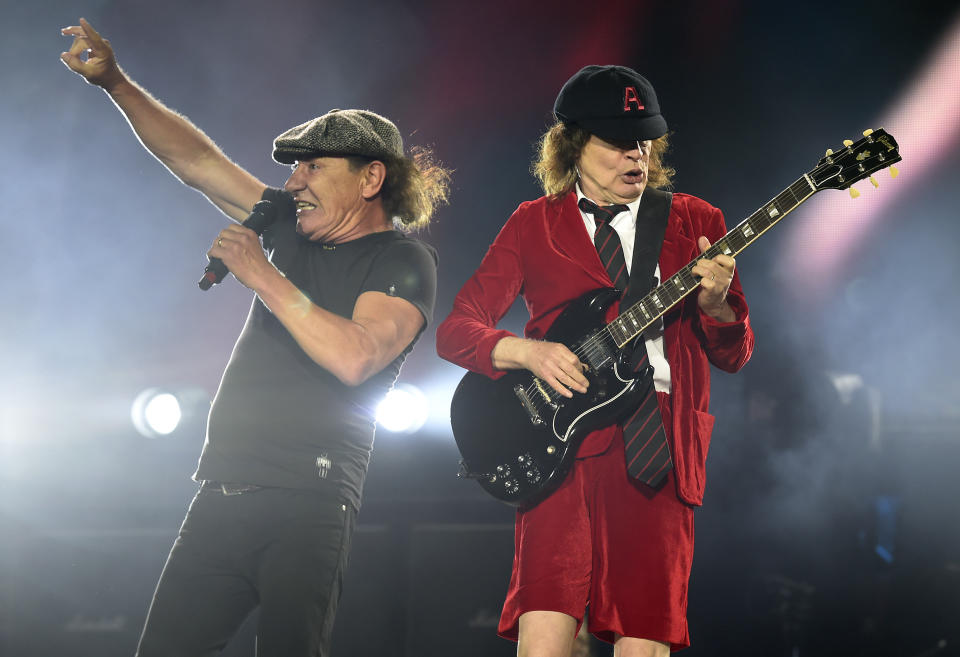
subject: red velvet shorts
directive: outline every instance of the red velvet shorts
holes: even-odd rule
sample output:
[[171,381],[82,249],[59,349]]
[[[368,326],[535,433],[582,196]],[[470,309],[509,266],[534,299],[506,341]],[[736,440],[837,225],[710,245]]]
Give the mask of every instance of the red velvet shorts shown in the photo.
[[694,537],[693,508],[678,500],[672,471],[658,492],[627,477],[622,439],[618,436],[604,454],[577,460],[563,484],[551,496],[531,510],[517,513],[515,529],[515,554],[511,579],[498,630],[502,637],[517,640],[519,615],[534,610],[560,611],[581,621],[589,603],[588,627],[594,636],[611,643],[617,635],[669,642],[673,651],[690,646],[686,618],[688,582],[692,561]]

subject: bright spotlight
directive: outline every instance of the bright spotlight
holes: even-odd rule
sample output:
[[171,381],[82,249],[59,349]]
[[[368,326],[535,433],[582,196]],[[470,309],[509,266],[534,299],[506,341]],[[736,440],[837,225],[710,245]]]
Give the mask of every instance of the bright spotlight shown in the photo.
[[429,413],[429,405],[423,393],[415,387],[407,384],[400,384],[390,391],[376,409],[376,418],[378,425],[389,431],[396,433],[411,433],[421,428],[426,421]]
[[140,434],[149,438],[166,436],[174,432],[188,417],[193,416],[202,404],[205,395],[202,391],[191,389],[175,392],[158,388],[151,388],[140,393],[132,405],[131,418],[135,427]]
[[171,433],[179,423],[182,416],[181,408],[176,397],[169,393],[163,393],[153,397],[147,403],[144,410],[144,416],[147,423],[155,432],[164,435]]
[[154,388],[146,390],[137,397],[132,406],[131,417],[135,427],[143,436],[152,438],[167,435],[173,432],[179,424],[182,417],[182,411],[176,396],[171,393]]

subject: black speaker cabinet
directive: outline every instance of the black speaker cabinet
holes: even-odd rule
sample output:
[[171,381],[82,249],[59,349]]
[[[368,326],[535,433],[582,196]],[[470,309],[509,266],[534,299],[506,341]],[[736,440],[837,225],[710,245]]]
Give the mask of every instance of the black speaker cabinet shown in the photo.
[[[335,657],[364,657],[372,655],[491,657],[515,655],[515,644],[496,637],[496,627],[512,564],[513,525],[452,524],[414,525],[402,523],[357,526],[332,640]],[[24,527],[15,528],[0,545],[0,655],[95,657],[133,654],[156,582],[176,533],[175,525],[160,530],[31,532]],[[256,618],[254,613],[224,652],[223,657],[254,657]]]

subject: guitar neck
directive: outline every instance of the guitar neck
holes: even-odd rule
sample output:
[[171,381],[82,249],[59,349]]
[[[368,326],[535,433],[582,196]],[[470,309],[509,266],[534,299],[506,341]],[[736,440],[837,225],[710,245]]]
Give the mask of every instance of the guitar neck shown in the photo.
[[625,347],[631,340],[644,331],[700,285],[700,278],[691,271],[699,260],[712,258],[721,254],[735,256],[743,251],[759,237],[819,190],[808,175],[804,175],[714,243],[705,252],[689,263],[608,324],[606,328],[620,348]]

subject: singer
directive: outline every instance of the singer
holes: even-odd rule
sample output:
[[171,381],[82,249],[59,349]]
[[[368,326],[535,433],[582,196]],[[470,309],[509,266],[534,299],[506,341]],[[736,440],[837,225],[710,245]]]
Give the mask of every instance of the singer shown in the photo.
[[199,191],[227,215],[240,223],[262,199],[271,202],[273,218],[261,233],[239,223],[224,228],[214,239],[207,256],[220,260],[239,281],[255,293],[250,313],[227,365],[209,415],[206,439],[194,477],[200,485],[162,572],[136,654],[142,657],[194,657],[219,653],[251,610],[259,606],[258,655],[328,655],[335,612],[374,436],[374,407],[394,383],[403,361],[432,317],[436,284],[437,253],[407,232],[426,225],[438,204],[446,201],[449,174],[423,149],[406,156],[398,128],[386,118],[367,110],[334,110],[283,132],[273,143],[273,159],[293,168],[282,189],[269,187],[231,161],[201,130],[148,94],[120,69],[110,45],[82,18],[79,25],[61,30],[74,41],[60,59],[89,83],[101,87],[126,118],[145,147],[181,181]]

